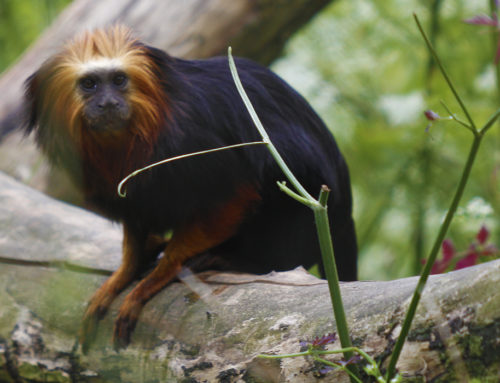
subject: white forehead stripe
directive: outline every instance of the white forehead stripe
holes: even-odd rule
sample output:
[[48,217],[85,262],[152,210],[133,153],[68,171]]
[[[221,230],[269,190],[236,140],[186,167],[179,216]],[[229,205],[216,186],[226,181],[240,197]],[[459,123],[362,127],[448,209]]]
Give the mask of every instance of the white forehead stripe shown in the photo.
[[118,58],[106,58],[102,57],[102,58],[93,59],[88,61],[82,62],[79,65],[79,73],[82,74],[95,71],[106,70],[111,70],[122,69],[123,65],[122,61]]

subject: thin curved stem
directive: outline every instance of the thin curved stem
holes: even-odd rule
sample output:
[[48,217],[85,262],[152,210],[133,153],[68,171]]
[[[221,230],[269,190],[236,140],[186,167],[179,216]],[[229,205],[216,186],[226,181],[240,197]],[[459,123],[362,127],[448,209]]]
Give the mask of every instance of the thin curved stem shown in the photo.
[[[349,347],[351,344],[347,322],[342,300],[341,295],[338,273],[336,267],[331,234],[327,212],[327,203],[329,191],[327,187],[322,187],[318,201],[312,197],[300,183],[288,167],[270,139],[244,89],[238,74],[231,50],[229,46],[228,51],[229,64],[234,83],[256,127],[261,135],[264,142],[268,143],[267,147],[275,161],[298,193],[295,193],[282,183],[277,184],[282,190],[293,198],[305,204],[313,210],[315,219],[325,273],[327,277],[334,314],[338,332],[342,347]],[[354,376],[359,375],[356,366],[349,365],[347,367]],[[347,359],[351,358],[351,353],[347,352],[343,355]],[[351,376],[351,381],[355,380]]]
[[268,143],[268,148],[271,154],[289,181],[302,197],[307,198],[313,204],[319,204],[307,191],[300,183],[295,176],[290,170],[270,139],[245,91],[238,75],[235,63],[232,54],[232,50],[230,46],[228,49],[228,54],[229,64],[234,83],[252,119],[264,142]]
[[138,169],[131,173],[126,177],[118,184],[117,191],[118,195],[123,198],[126,197],[126,191],[123,191],[125,184],[132,178],[145,171],[157,166],[161,165],[178,160],[201,155],[217,152],[225,150],[243,147],[255,145],[267,145],[267,142],[261,141],[256,141],[254,142],[242,143],[211,149],[199,151],[168,158],[151,164],[142,168]]
[[448,230],[463,194],[467,182],[474,162],[481,143],[482,135],[475,135],[462,175],[453,198],[449,209],[442,224],[427,260],[423,269],[415,290],[411,301],[399,336],[394,347],[388,367],[386,377],[388,382],[394,376],[398,359],[411,327],[412,322],[432,267],[435,261],[442,243]]
[[423,37],[428,48],[436,62],[450,89],[454,95],[462,110],[466,116],[469,123],[472,128],[477,131],[475,124],[470,115],[469,112],[455,88],[453,83],[449,77],[441,61],[423,29],[418,18],[415,12],[413,15],[417,25]]

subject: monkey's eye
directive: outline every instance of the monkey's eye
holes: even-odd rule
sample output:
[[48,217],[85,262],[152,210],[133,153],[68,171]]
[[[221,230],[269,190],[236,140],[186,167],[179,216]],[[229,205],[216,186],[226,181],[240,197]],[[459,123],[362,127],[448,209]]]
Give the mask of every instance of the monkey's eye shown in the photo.
[[95,90],[97,86],[97,84],[96,80],[90,77],[85,77],[81,79],[79,84],[82,89],[87,92],[90,92]]
[[122,74],[115,74],[117,75],[113,76],[112,81],[114,85],[120,88],[124,87],[127,83],[128,79],[126,75]]

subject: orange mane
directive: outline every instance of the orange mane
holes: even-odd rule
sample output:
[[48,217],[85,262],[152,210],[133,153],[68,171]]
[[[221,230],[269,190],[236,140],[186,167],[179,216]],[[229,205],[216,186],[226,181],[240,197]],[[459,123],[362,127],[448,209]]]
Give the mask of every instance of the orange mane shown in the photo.
[[[94,162],[101,161],[105,151],[111,146],[121,145],[120,153],[126,152],[120,160],[124,162],[135,162],[133,151],[141,151],[141,157],[151,153],[158,134],[168,115],[167,99],[158,75],[162,70],[149,54],[148,47],[133,38],[129,29],[121,25],[116,25],[108,28],[85,32],[66,44],[61,51],[43,65],[35,75],[31,87],[36,89],[36,108],[42,130],[46,130],[44,137],[65,136],[72,140],[72,145],[79,150],[84,160]],[[78,79],[87,71],[103,65],[116,67],[126,73],[129,79],[130,88],[126,97],[132,112],[128,125],[118,132],[99,132],[86,129],[86,122],[82,113],[84,105],[83,100],[76,90]],[[46,142],[48,148],[56,143]],[[108,173],[119,169],[108,169]]]

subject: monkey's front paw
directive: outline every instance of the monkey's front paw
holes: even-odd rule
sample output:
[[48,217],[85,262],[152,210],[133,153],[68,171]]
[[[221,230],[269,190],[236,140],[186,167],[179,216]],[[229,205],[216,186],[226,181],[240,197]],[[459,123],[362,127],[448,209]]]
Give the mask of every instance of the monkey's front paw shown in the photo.
[[142,305],[138,303],[130,303],[125,301],[122,306],[119,314],[115,322],[114,328],[113,339],[113,345],[115,350],[119,350],[127,347],[130,343],[131,335],[135,328],[141,311],[142,309]]
[[83,354],[87,354],[88,351],[91,345],[95,340],[97,332],[98,323],[105,315],[107,311],[107,307],[96,305],[90,304],[82,320],[79,336],[79,341],[81,345]]

